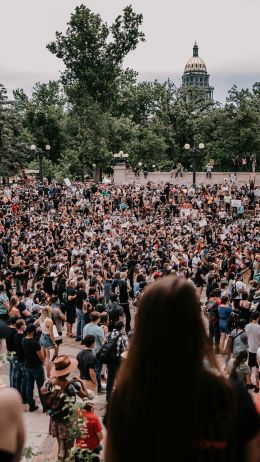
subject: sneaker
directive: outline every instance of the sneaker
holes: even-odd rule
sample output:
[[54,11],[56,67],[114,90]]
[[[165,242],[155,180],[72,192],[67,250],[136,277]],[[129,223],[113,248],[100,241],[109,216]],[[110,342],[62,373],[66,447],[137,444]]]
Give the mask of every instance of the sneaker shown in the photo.
[[254,389],[254,393],[258,393],[259,392],[259,388],[255,386]]
[[34,406],[29,407],[29,412],[33,412],[39,409],[39,406],[34,405]]
[[76,343],[77,342],[81,342],[81,338],[75,338]]

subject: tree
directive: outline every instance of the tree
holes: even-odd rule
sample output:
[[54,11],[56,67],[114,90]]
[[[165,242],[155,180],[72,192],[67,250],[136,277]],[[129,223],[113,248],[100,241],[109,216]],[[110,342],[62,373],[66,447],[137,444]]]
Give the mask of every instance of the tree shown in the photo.
[[24,166],[28,151],[28,147],[27,143],[30,139],[30,135],[27,130],[23,126],[22,121],[14,110],[11,103],[8,99],[6,90],[4,86],[0,84],[0,172],[1,176],[12,176],[20,171]]
[[78,6],[72,15],[65,35],[60,32],[56,32],[56,40],[47,45],[48,50],[64,61],[65,70],[62,74],[61,79],[71,104],[79,110],[86,97],[92,99],[95,103],[99,103],[103,109],[109,109],[117,94],[117,81],[120,76],[124,59],[130,51],[135,49],[139,41],[144,41],[144,34],[139,30],[143,20],[142,15],[134,13],[131,5],[125,8],[122,15],[118,16],[115,21],[110,27],[102,21],[100,15],[92,13],[85,5]]
[[33,143],[44,150],[46,144],[51,145],[51,150],[49,154],[50,158],[53,162],[57,161],[61,153],[65,146],[65,132],[64,128],[65,112],[65,108],[66,100],[60,84],[54,80],[47,83],[36,83],[33,89],[32,96],[30,99],[24,94],[23,90],[18,90],[14,91],[14,97],[13,106],[18,115],[22,118],[24,127],[32,134]]

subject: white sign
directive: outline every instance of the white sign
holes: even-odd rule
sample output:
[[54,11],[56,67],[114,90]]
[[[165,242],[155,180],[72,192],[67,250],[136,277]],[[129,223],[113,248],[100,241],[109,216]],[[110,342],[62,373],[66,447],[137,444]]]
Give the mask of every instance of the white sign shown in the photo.
[[186,217],[191,215],[191,209],[189,208],[181,208],[180,211],[180,216],[182,217]]
[[64,180],[64,184],[68,187],[71,187],[71,180],[70,182],[69,178],[65,178]]
[[241,206],[241,200],[231,200],[231,206],[237,208]]

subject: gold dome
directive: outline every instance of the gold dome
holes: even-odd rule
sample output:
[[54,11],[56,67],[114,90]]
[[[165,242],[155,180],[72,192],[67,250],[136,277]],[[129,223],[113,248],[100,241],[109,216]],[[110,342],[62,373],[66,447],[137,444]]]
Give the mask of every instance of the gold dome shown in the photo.
[[202,58],[201,59],[198,55],[198,47],[196,41],[195,44],[193,48],[193,55],[188,61],[185,67],[184,73],[190,73],[190,72],[194,73],[198,72],[199,73],[207,73],[207,69],[205,63]]

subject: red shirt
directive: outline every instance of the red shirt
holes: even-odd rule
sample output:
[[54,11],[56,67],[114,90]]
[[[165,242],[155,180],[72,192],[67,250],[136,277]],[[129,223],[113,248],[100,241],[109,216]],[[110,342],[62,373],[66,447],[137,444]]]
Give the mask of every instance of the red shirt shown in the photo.
[[96,433],[102,432],[102,427],[99,418],[93,413],[89,411],[85,410],[81,410],[79,414],[84,421],[84,422],[81,428],[82,433],[81,437],[76,439],[76,446],[81,448],[81,449],[85,448],[86,449],[93,450],[98,447],[100,443]]

